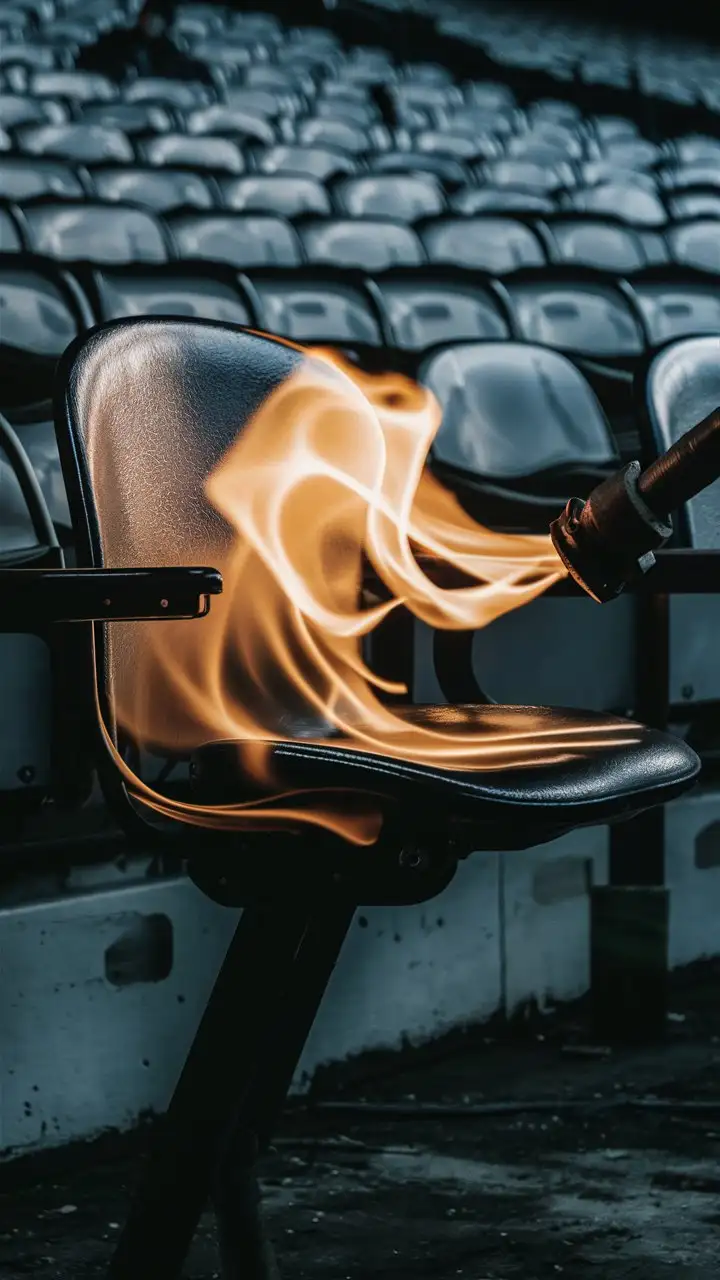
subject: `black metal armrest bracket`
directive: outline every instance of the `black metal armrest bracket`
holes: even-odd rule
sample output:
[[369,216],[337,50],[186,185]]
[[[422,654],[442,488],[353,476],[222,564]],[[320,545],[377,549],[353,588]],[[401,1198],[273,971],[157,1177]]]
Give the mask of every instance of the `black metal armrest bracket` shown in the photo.
[[0,590],[3,602],[0,611],[0,632],[22,632],[57,622],[126,621],[199,618],[208,614],[211,596],[222,593],[222,576],[216,569],[204,567],[183,568],[63,569],[0,569]]

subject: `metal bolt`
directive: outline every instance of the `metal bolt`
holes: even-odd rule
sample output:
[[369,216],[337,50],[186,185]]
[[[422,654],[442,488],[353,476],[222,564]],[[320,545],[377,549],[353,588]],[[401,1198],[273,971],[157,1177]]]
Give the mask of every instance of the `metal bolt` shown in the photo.
[[399,856],[399,862],[401,867],[412,869],[416,869],[424,865],[425,857],[418,849],[403,849]]
[[31,765],[24,765],[18,769],[17,774],[18,779],[24,784],[28,784],[32,782],[36,775],[35,767]]
[[110,607],[110,606],[112,602],[110,598],[107,598],[102,601],[104,607]]
[[160,604],[163,609],[169,608],[168,607],[169,603],[167,599],[161,599]]

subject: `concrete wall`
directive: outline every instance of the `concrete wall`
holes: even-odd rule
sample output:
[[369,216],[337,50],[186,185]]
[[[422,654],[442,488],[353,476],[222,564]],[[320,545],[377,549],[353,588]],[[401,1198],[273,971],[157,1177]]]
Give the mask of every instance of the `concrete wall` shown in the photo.
[[[238,915],[208,903],[185,879],[148,881],[144,864],[127,867],[76,873],[66,895],[0,909],[0,1148],[5,1152],[95,1136],[108,1127],[130,1127],[144,1111],[164,1108]],[[357,915],[295,1081],[299,1089],[318,1064],[373,1049],[398,1047],[407,1040],[422,1040],[453,1027],[481,1021],[499,1009],[511,1012],[530,998],[540,1003],[579,996],[588,986],[588,885],[606,876],[607,832],[595,827],[525,853],[475,855],[464,864],[444,895],[424,907],[368,911]],[[720,952],[720,795],[701,790],[668,809],[668,878],[672,889],[671,958],[675,965]],[[128,954],[137,955],[139,938],[147,951],[146,973],[126,964]]]

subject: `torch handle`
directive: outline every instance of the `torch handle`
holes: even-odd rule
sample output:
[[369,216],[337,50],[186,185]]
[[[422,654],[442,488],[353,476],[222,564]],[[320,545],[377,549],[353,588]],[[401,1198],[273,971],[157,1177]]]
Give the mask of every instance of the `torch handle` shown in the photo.
[[657,516],[666,517],[720,476],[720,407],[714,410],[702,421],[682,436],[669,450],[654,461],[638,478],[638,491],[651,511]]

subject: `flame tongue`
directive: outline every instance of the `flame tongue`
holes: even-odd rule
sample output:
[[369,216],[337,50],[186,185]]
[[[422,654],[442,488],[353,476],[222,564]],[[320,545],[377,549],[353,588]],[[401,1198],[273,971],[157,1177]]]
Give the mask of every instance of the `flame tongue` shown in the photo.
[[[365,665],[360,642],[392,609],[404,604],[422,621],[440,628],[475,629],[534,599],[565,573],[548,537],[502,535],[477,525],[424,467],[442,415],[430,392],[396,374],[369,377],[328,351],[315,351],[274,391],[240,433],[206,482],[206,497],[234,534],[225,547],[192,548],[199,561],[216,564],[224,575],[224,589],[204,623],[145,624],[131,680],[120,681],[116,690],[118,717],[137,739],[168,751],[188,752],[207,740],[232,739],[242,743],[243,765],[266,794],[273,786],[271,741],[338,736],[338,745],[461,769],[505,768],[588,748],[587,734],[538,739],[526,732],[449,730],[440,722],[404,716],[379,698],[384,685]],[[347,797],[338,805],[319,797],[311,809],[283,808],[302,821],[315,821],[359,841],[375,838],[378,824],[348,813]],[[416,560],[415,549],[454,565],[476,585],[450,590],[435,586]],[[197,823],[207,820],[207,808],[175,804],[152,792],[124,769],[135,794],[160,811]],[[259,805],[215,807],[215,821],[222,826],[259,825],[273,810]],[[366,556],[389,591],[390,600],[364,606],[361,587]]]

